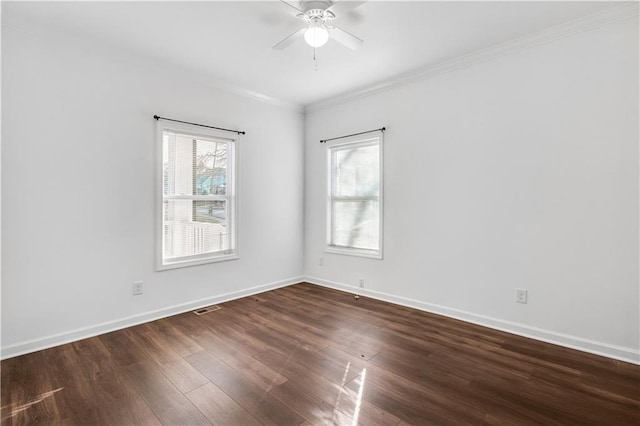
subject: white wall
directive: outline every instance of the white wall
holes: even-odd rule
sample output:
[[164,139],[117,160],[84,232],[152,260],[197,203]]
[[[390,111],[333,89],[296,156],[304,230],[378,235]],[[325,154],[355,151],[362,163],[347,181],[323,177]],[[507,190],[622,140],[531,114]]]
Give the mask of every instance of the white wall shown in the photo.
[[[303,116],[300,110],[273,105],[218,89],[198,76],[86,40],[36,29],[24,31],[12,27],[10,17],[4,14],[2,34],[2,254],[2,350],[5,357],[193,307],[298,281],[303,272]],[[240,143],[240,175],[239,260],[162,272],[154,272],[156,143],[154,114],[247,131]],[[131,296],[132,281],[144,280],[144,295]]]
[[[370,295],[622,359],[639,362],[638,183],[638,20],[633,18],[417,82],[308,113],[306,118],[305,271],[311,281],[341,288],[355,287],[362,277]],[[384,257],[383,261],[324,253],[325,235],[326,148],[318,140],[387,125],[385,140],[385,210]],[[529,289],[529,304],[515,304],[515,288]]]

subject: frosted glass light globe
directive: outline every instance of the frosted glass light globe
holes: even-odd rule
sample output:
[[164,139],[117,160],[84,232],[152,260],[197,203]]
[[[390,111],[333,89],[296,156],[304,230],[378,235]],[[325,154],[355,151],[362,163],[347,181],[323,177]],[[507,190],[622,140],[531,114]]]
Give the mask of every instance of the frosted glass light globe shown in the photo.
[[304,36],[305,40],[310,46],[315,48],[320,47],[327,43],[329,36],[328,30],[323,27],[312,25],[305,31]]

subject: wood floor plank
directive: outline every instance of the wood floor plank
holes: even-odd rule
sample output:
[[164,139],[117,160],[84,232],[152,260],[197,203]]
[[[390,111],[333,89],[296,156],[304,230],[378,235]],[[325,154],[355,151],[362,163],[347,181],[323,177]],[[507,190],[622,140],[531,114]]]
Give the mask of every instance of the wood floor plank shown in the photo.
[[510,425],[533,424],[640,425],[640,366],[541,342],[420,311],[309,284],[303,283],[220,304],[221,309],[199,317],[190,312],[45,350],[0,361],[2,425],[131,425],[222,424],[309,425],[313,424],[408,425],[450,425],[471,424]]
[[[148,326],[157,331],[158,335],[162,336],[170,347],[181,356],[184,357],[202,350],[202,348],[192,339],[176,328],[173,320],[172,320],[166,318],[148,323]],[[190,312],[173,317],[176,318],[192,315]]]
[[191,401],[207,418],[213,425],[240,425],[249,426],[262,424],[216,386],[210,382],[205,385],[197,389],[190,391],[186,395]]
[[[258,296],[254,296],[260,303],[252,306],[251,311],[246,314],[256,325],[256,331],[263,331],[265,327],[278,332],[297,338],[317,347],[321,347],[327,344],[327,340],[331,331],[322,326],[316,326],[316,324],[325,314],[322,312],[316,312],[297,305],[295,299],[290,298],[288,294],[279,294],[276,296],[270,296],[270,293],[265,293]],[[284,301],[290,301],[291,303],[283,304]]]
[[236,370],[240,374],[267,392],[273,387],[281,384],[287,381],[287,377],[275,370],[262,363],[257,359],[245,354],[240,349],[228,344],[211,332],[206,331],[201,334],[200,343],[210,355],[211,354],[231,368]]
[[[160,425],[160,421],[139,394],[126,387],[120,377],[121,373],[113,359],[105,353],[105,349],[98,339],[87,339],[86,344],[76,346],[68,345],[43,351],[49,355],[46,360],[52,379],[63,390],[55,395],[64,424],[139,424]],[[100,354],[100,357],[88,357],[77,349],[80,348],[92,354]]]
[[238,372],[225,364],[214,356],[205,351],[188,356],[186,360],[196,368],[214,384],[228,395],[237,403],[263,424],[274,425],[298,425],[304,421],[302,417],[295,413],[293,409],[284,404],[250,381]]
[[395,372],[400,373],[416,384],[439,383],[462,387],[467,386],[475,375],[470,375],[460,374],[432,361],[430,357],[431,353],[419,353],[412,352],[396,347],[385,346],[376,357],[371,360],[371,364]]
[[[514,380],[508,381],[513,387],[505,391],[507,380],[496,376],[484,375],[475,380],[470,387],[486,396],[490,395],[492,401],[499,400],[510,403],[522,411],[537,411],[544,414],[547,423],[552,420],[564,424],[574,423],[579,424],[632,424],[640,419],[640,407],[635,404],[613,404],[597,397],[588,396],[581,390],[576,391],[562,386],[552,385],[534,380]],[[585,409],[569,413],[565,409],[566,405],[581,407]],[[544,392],[539,391],[544,388]]]
[[479,409],[461,402],[447,395],[445,387],[416,387],[407,379],[389,376],[381,369],[366,369],[361,376],[353,380],[347,387],[357,393],[362,393],[364,399],[388,412],[393,413],[401,419],[414,424],[480,424],[486,413]]
[[[49,382],[52,387],[61,390],[53,395],[58,411],[58,416],[65,422],[75,423],[76,421],[83,420],[94,423],[97,419],[96,406],[95,402],[99,396],[96,392],[90,375],[85,373],[79,358],[71,345],[66,345],[59,350],[49,349],[42,351],[43,361],[47,366],[47,374],[50,378]],[[74,375],[64,374],[68,371],[78,371]]]
[[146,354],[143,348],[134,340],[129,337],[132,331],[136,329],[138,326],[127,329],[104,334],[99,336],[98,338],[108,351],[109,355],[117,364],[123,368],[144,361],[146,358]]
[[352,419],[345,414],[316,395],[300,392],[300,388],[293,383],[288,382],[271,389],[270,394],[289,406],[298,414],[308,422],[315,425],[343,425],[352,423]]
[[232,310],[226,308],[223,310],[215,311],[211,314],[199,316],[192,314],[185,314],[172,317],[172,323],[177,329],[197,342],[201,341],[203,332],[207,331],[215,333],[230,344],[241,345],[249,356],[269,348],[270,344],[254,337],[249,333],[256,328],[254,325],[243,324],[244,320],[239,318],[234,322],[229,321],[228,319],[220,320],[220,314],[231,315],[236,313]]
[[260,352],[265,350],[274,349],[284,354],[287,354],[300,349],[311,351],[316,351],[318,348],[310,344],[305,340],[295,336],[291,336],[287,334],[280,333],[273,330],[268,327],[259,327],[247,333],[257,341],[261,342],[264,347]]
[[[275,351],[268,351],[263,354],[261,359],[272,365],[280,365],[284,374],[291,378],[286,387],[286,391],[295,395],[309,395],[310,398],[321,402],[316,405],[326,408],[317,412],[312,412],[310,417],[307,412],[298,412],[309,421],[313,423],[334,422],[341,424],[353,424],[359,422],[366,425],[389,425],[398,423],[400,419],[364,400],[359,399],[357,393],[343,386],[360,373],[348,363],[342,369],[341,374],[329,375],[332,379],[317,373],[308,368],[308,360],[316,355],[312,352],[299,352],[284,356]],[[270,392],[284,401],[288,394],[282,394],[282,386],[278,386]]]
[[168,425],[186,424],[193,425],[208,425],[212,424],[204,416],[191,402],[188,398],[175,387],[151,361],[145,361],[126,367],[123,372],[125,386],[140,394],[163,424]]
[[377,334],[379,330],[373,327],[367,327],[368,334],[360,330],[355,330],[348,328],[339,329],[334,335],[335,339],[332,341],[332,345],[356,357],[360,357],[364,360],[370,360],[378,354],[385,344],[384,339],[380,339]]
[[119,425],[129,424],[138,425],[162,425],[160,419],[156,416],[151,408],[140,394],[129,389],[125,390],[124,382],[118,378],[114,380],[99,380],[95,382],[95,391],[98,396],[98,403],[95,410],[96,414],[96,422],[83,422],[78,424]]
[[153,328],[149,327],[142,329],[144,330],[135,337],[144,345],[145,350],[148,354],[148,358],[154,361],[156,365],[165,375],[181,392],[186,393],[192,390],[200,387],[209,382],[209,381],[179,355],[172,348],[168,343],[166,337],[158,333]]
[[0,369],[1,373],[2,399],[2,424],[13,425],[50,424],[61,418],[54,396],[61,389],[53,387],[47,373],[47,367],[43,351],[2,361]]
[[[327,355],[326,349],[322,351],[317,351],[303,346],[299,346],[285,353],[275,348],[264,352],[258,357],[261,359],[270,355],[270,352],[278,352],[280,359],[285,359],[289,362],[297,362],[303,367],[309,371],[319,375],[334,383],[342,385],[351,381],[357,376],[362,367],[367,365],[365,360],[359,359],[355,361]],[[273,356],[269,362],[278,362]],[[275,365],[282,365],[280,363]]]

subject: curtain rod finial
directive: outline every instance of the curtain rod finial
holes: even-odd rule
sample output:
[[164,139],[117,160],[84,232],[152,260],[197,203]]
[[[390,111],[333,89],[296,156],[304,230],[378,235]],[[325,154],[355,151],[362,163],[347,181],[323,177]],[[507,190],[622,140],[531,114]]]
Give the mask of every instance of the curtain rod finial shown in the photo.
[[152,117],[156,120],[159,120],[161,118],[157,115],[155,115]]

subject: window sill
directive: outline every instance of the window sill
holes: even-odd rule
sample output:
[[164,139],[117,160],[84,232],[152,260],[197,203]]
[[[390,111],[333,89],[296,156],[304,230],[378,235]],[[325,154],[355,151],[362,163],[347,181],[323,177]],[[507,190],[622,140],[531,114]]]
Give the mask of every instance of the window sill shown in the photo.
[[325,247],[325,252],[328,253],[346,255],[376,259],[381,260],[382,258],[382,251],[374,250],[368,250],[351,248],[331,246]]
[[201,265],[226,261],[240,259],[236,252],[231,254],[224,255],[220,255],[213,257],[209,257],[190,260],[179,260],[159,265],[156,269],[158,271],[162,271],[176,269],[186,267]]

